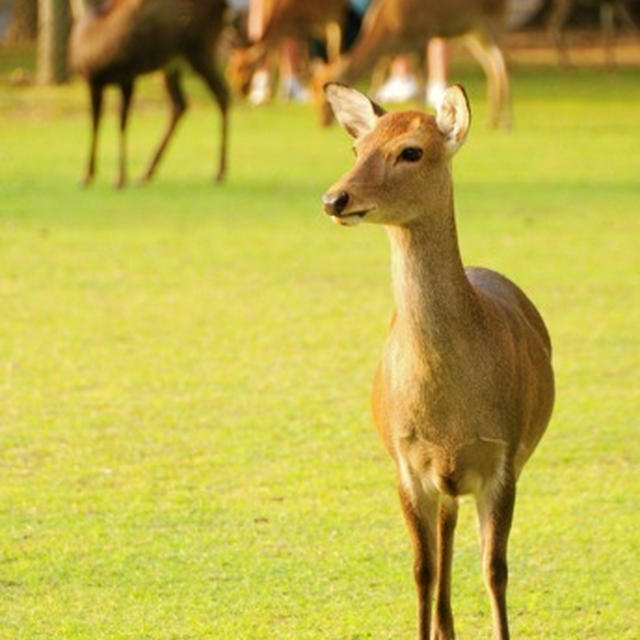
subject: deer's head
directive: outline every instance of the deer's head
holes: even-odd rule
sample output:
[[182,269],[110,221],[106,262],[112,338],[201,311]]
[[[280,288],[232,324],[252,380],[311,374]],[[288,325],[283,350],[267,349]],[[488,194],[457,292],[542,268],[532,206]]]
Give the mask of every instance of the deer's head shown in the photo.
[[364,94],[352,88],[331,82],[325,88],[325,93],[338,121],[355,140],[354,149],[357,159],[354,167],[332,186],[323,197],[324,210],[337,223],[351,226],[363,221],[392,225],[407,225],[430,209],[430,203],[450,196],[450,159],[465,140],[469,127],[470,113],[466,95],[461,86],[455,85],[447,89],[435,116],[419,111],[388,113]]
[[252,45],[254,46],[235,47],[230,53],[227,72],[231,86],[235,93],[244,97],[248,96],[250,91],[252,78],[264,53],[264,51],[261,45]]

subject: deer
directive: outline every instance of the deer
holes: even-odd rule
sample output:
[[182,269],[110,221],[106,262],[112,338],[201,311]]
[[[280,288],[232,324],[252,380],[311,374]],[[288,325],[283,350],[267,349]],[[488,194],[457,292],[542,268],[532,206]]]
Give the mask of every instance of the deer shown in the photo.
[[87,10],[74,24],[71,32],[69,55],[71,68],[82,75],[87,81],[90,95],[92,130],[87,168],[82,184],[89,185],[95,176],[97,139],[102,110],[104,88],[109,85],[118,85],[121,95],[119,122],[119,161],[116,187],[121,188],[127,183],[126,142],[126,127],[136,78],[145,73],[161,70],[170,105],[170,116],[166,130],[139,182],[146,183],[152,178],[180,119],[188,107],[182,86],[182,70],[176,62],[177,58],[184,57],[210,90],[221,112],[221,137],[217,181],[224,180],[226,168],[229,94],[226,82],[214,65],[213,50],[223,26],[223,18],[226,5],[225,0],[107,0]]
[[311,2],[300,2],[300,0],[261,0],[262,17],[258,24],[249,29],[252,42],[249,46],[239,47],[233,52],[230,62],[230,75],[232,84],[243,95],[247,95],[254,70],[266,63],[270,54],[288,38],[298,38],[306,36],[315,36],[326,37],[328,59],[334,61],[339,57],[342,39],[341,24],[346,14],[349,0],[315,0]]
[[321,124],[326,125],[332,121],[332,113],[324,96],[323,86],[331,81],[351,85],[371,71],[380,58],[389,54],[416,50],[422,48],[433,37],[451,38],[464,37],[467,47],[481,65],[486,75],[489,100],[489,127],[510,126],[509,83],[506,63],[500,44],[500,38],[506,27],[506,0],[402,0],[374,0],[365,14],[360,33],[348,55],[316,72],[314,79],[314,95]]
[[[627,0],[592,0],[592,4],[599,5],[600,20],[605,58],[605,62],[609,67],[615,63],[613,42],[615,30],[615,21],[616,15],[634,32],[638,32],[630,11]],[[559,63],[568,67],[570,63],[568,49],[564,32],[564,27],[571,14],[575,4],[575,0],[554,0],[547,26],[549,34],[558,52]]]
[[325,87],[326,97],[342,127],[355,139],[356,164],[322,196],[323,208],[333,221],[348,228],[366,222],[384,226],[391,247],[391,276],[395,308],[390,329],[374,379],[372,395],[373,414],[380,438],[395,464],[398,495],[413,545],[418,607],[418,640],[452,640],[455,626],[450,603],[452,553],[459,497],[468,493],[475,498],[480,535],[483,571],[492,609],[494,640],[509,640],[506,594],[508,576],[507,547],[516,495],[516,480],[547,428],[555,398],[550,336],[540,313],[522,290],[505,276],[484,267],[463,268],[455,222],[451,159],[466,139],[470,123],[470,109],[464,89],[458,84],[447,88],[435,115],[415,110],[387,113],[366,95],[353,88],[332,82]]

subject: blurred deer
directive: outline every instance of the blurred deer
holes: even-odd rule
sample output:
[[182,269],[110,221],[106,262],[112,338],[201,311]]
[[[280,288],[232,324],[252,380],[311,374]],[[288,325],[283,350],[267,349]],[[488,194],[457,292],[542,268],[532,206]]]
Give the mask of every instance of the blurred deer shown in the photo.
[[[458,245],[454,213],[451,159],[466,139],[471,117],[465,92],[457,85],[446,90],[435,117],[415,110],[387,114],[365,95],[344,85],[328,84],[325,92],[339,122],[355,140],[356,164],[323,195],[324,210],[335,222],[349,227],[364,222],[384,225],[390,241],[392,285],[396,308],[373,388],[373,412],[381,439],[395,463],[400,501],[414,546],[414,571],[418,597],[418,640],[453,640],[454,626],[450,600],[451,565],[459,495],[472,494],[476,500],[485,580],[488,588],[493,616],[494,640],[509,640],[506,600],[507,577],[507,543],[511,525],[518,476],[545,431],[552,410],[554,395],[550,337],[539,313],[523,291],[505,277],[486,268],[463,268]],[[432,614],[432,598],[435,593],[437,603]]]
[[332,117],[322,91],[323,85],[330,81],[352,84],[371,71],[381,57],[388,54],[421,49],[430,38],[437,37],[450,38],[464,36],[470,51],[480,63],[487,77],[489,101],[489,122],[490,126],[510,126],[509,82],[505,60],[500,44],[501,35],[505,29],[507,0],[390,0],[374,0],[365,14],[361,32],[349,54],[342,59],[320,71],[314,78],[314,96],[319,107],[321,123],[326,124]]
[[70,61],[72,68],[84,76],[89,84],[91,102],[92,130],[88,164],[84,180],[85,185],[91,182],[95,174],[97,137],[102,110],[103,91],[106,85],[116,84],[121,91],[119,165],[116,187],[123,187],[127,179],[126,154],[126,126],[136,77],[147,72],[162,70],[171,108],[169,123],[162,139],[141,179],[144,183],[152,177],[180,118],[187,107],[181,81],[182,72],[175,62],[176,57],[183,56],[210,89],[221,111],[222,126],[217,180],[223,179],[226,169],[228,90],[225,80],[216,68],[213,60],[214,48],[222,27],[226,0],[108,0],[89,10],[73,25],[70,43]]
[[326,38],[328,58],[333,61],[338,58],[341,46],[341,25],[347,10],[348,0],[261,0],[261,20],[250,28],[251,45],[237,48],[231,56],[229,73],[232,86],[243,96],[248,93],[252,77],[257,68],[266,64],[268,57],[275,52],[286,39],[291,38],[299,39],[314,36]]
[[[636,33],[637,29],[632,17],[627,0],[588,0],[593,4],[599,5],[600,21],[603,38],[603,43],[606,64],[611,65],[615,62],[614,49],[615,22],[616,16]],[[575,4],[575,0],[554,0],[548,23],[549,33],[557,49],[560,63],[566,66],[570,65],[569,53],[565,35],[564,27],[570,16]]]

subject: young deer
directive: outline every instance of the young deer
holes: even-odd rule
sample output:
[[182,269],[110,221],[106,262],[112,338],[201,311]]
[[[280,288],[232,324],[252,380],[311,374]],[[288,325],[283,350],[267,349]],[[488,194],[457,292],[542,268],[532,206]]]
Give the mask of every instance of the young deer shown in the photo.
[[[466,137],[471,117],[465,93],[458,85],[448,88],[436,117],[415,110],[388,114],[363,94],[344,85],[330,84],[324,89],[338,121],[355,140],[356,165],[323,195],[324,209],[337,224],[351,226],[365,221],[384,225],[390,238],[392,279],[396,310],[373,387],[374,416],[382,441],[395,463],[400,501],[413,542],[418,600],[418,639],[449,640],[455,636],[450,601],[450,577],[458,496],[472,493],[476,500],[483,559],[483,568],[492,606],[495,640],[509,639],[506,604],[507,568],[507,543],[514,505],[516,480],[544,432],[552,410],[554,391],[549,334],[539,313],[522,291],[504,276],[484,268],[462,268],[454,217],[451,159]],[[437,604],[432,618],[431,601],[435,590]]]
[[187,104],[181,85],[181,70],[172,63],[178,56],[184,56],[209,87],[222,113],[222,131],[217,179],[221,180],[225,176],[226,166],[228,91],[225,81],[216,68],[212,59],[214,46],[222,29],[225,0],[107,0],[96,8],[89,9],[73,27],[70,43],[70,61],[72,68],[82,74],[88,81],[91,99],[92,131],[88,164],[84,180],[85,186],[94,178],[98,127],[101,115],[103,90],[107,84],[119,85],[122,96],[120,115],[119,170],[116,186],[121,187],[126,183],[126,127],[135,79],[138,75],[161,69],[172,108],[168,127],[141,180],[148,181],[152,176]]
[[420,49],[433,37],[451,38],[464,36],[470,51],[482,66],[487,78],[490,126],[510,126],[509,83],[506,64],[500,44],[500,38],[506,26],[506,0],[387,0],[375,0],[365,14],[361,32],[349,54],[337,63],[317,72],[314,82],[315,98],[319,108],[321,122],[328,124],[331,116],[322,92],[322,87],[329,81],[351,84],[370,72],[381,57],[387,54]]

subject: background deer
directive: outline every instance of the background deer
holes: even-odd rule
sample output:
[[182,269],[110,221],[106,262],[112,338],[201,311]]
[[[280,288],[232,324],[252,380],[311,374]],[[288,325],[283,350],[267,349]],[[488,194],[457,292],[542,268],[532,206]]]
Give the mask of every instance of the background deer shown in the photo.
[[168,127],[141,180],[148,181],[152,176],[187,104],[181,84],[181,71],[173,62],[177,56],[184,56],[197,74],[201,76],[211,91],[221,111],[222,126],[217,179],[221,180],[225,176],[226,166],[228,92],[225,80],[214,66],[213,51],[222,27],[225,0],[107,0],[96,8],[90,9],[74,24],[70,44],[70,62],[72,67],[87,79],[91,97],[92,131],[88,164],[83,184],[89,184],[95,175],[97,137],[102,108],[102,100],[104,87],[111,84],[118,85],[121,91],[119,169],[116,185],[121,188],[127,180],[126,161],[126,130],[128,115],[136,76],[162,68],[171,109]]
[[500,44],[500,38],[505,28],[506,0],[405,0],[374,0],[365,15],[360,34],[349,54],[337,63],[319,72],[314,80],[315,97],[319,106],[321,121],[326,124],[331,120],[331,112],[324,98],[322,87],[330,80],[351,84],[370,72],[382,55],[421,49],[431,37],[450,38],[464,36],[471,52],[480,63],[487,77],[489,104],[489,125],[510,125],[509,84],[505,60]]
[[230,69],[231,84],[241,93],[246,95],[254,72],[259,67],[265,64],[269,54],[275,52],[286,38],[304,38],[312,36],[326,38],[328,59],[334,61],[339,57],[341,45],[341,25],[347,12],[348,0],[314,0],[309,2],[297,0],[263,0],[261,4],[262,18],[251,35],[253,42],[250,46],[236,49],[231,56]]
[[[459,86],[448,88],[435,117],[415,110],[388,114],[363,94],[343,85],[329,84],[325,92],[339,122],[355,140],[356,165],[323,195],[324,208],[334,221],[346,226],[368,221],[384,225],[390,238],[392,282],[396,310],[373,387],[373,408],[378,431],[396,466],[399,496],[414,547],[414,570],[418,596],[418,639],[449,640],[455,636],[450,601],[450,578],[458,495],[474,494],[477,506],[485,580],[490,594],[495,640],[509,640],[506,601],[507,573],[507,547],[518,476],[545,431],[553,406],[554,390],[549,334],[539,313],[522,291],[504,276],[484,268],[462,268],[454,216],[451,158],[466,138],[470,120],[467,98]],[[435,591],[436,605],[433,616],[431,602]]]

